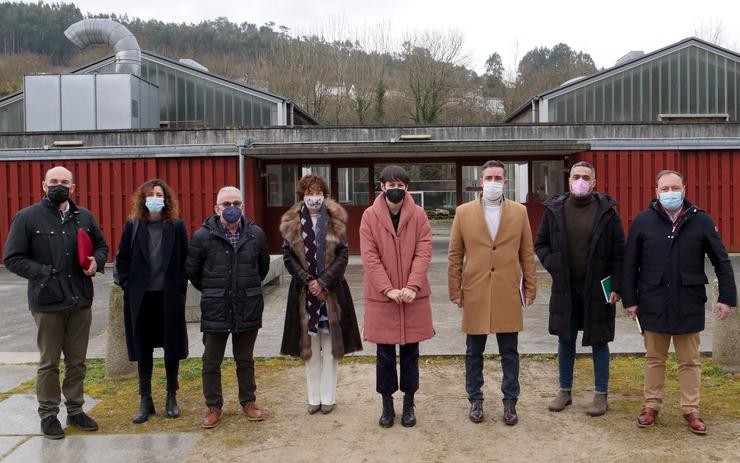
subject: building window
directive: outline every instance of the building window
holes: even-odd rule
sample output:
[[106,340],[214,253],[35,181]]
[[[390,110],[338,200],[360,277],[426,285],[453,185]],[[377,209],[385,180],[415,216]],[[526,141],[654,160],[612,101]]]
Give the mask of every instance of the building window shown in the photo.
[[365,167],[351,167],[349,168],[338,168],[337,172],[338,188],[337,197],[339,202],[346,205],[368,205],[370,200],[369,187],[369,168]]
[[288,207],[296,202],[295,187],[298,180],[299,169],[297,165],[285,164],[271,164],[266,166],[267,180],[267,203],[268,207]]

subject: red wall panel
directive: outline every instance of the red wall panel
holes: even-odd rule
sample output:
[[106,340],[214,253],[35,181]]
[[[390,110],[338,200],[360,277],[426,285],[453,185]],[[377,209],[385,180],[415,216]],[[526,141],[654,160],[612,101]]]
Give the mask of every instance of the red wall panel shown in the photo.
[[234,157],[192,157],[194,158],[100,159],[69,161],[0,161],[0,185],[3,185],[4,193],[0,204],[0,242],[4,245],[12,219],[17,211],[38,201],[42,194],[41,182],[46,171],[53,166],[62,165],[73,172],[76,190],[73,196],[74,202],[92,211],[102,229],[110,249],[109,262],[114,258],[125,221],[130,211],[130,198],[135,189],[145,181],[158,177],[166,181],[177,194],[181,209],[181,216],[191,232],[202,224],[203,219],[212,213],[217,192],[223,185],[238,185],[238,159]]
[[740,217],[740,187],[737,180],[740,176],[740,151],[724,150],[710,150],[708,151],[603,151],[583,152],[571,157],[571,163],[583,160],[593,164],[597,173],[597,189],[607,193],[619,202],[618,210],[627,231],[637,213],[646,208],[655,195],[655,176],[660,170],[667,169],[677,170],[683,174],[687,191],[686,196],[689,200],[709,213],[714,220],[728,250],[732,252],[740,252],[740,232],[736,217]]

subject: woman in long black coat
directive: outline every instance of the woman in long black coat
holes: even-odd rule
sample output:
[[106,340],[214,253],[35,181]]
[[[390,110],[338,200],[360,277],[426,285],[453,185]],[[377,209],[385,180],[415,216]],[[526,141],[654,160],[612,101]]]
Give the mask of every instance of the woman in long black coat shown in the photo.
[[289,289],[281,353],[301,358],[305,361],[308,393],[308,413],[313,414],[320,410],[325,414],[330,413],[335,407],[338,361],[346,354],[363,349],[351,294],[344,276],[348,260],[348,250],[346,242],[347,213],[338,203],[328,198],[329,190],[325,180],[318,175],[308,174],[299,181],[296,191],[300,200],[283,215],[280,230],[284,239],[283,250],[284,263],[293,278]]
[[129,359],[137,362],[139,379],[140,407],[132,422],[143,423],[156,412],[151,394],[151,381],[153,366],[153,348],[163,346],[167,383],[166,413],[169,418],[177,418],[181,413],[176,401],[179,361],[188,357],[188,343],[185,316],[185,303],[187,284],[185,269],[188,240],[185,225],[178,217],[179,211],[177,199],[168,185],[160,179],[153,179],[142,184],[133,195],[131,216],[125,225],[120,241],[116,261],[116,269],[124,294],[124,314],[126,341]]

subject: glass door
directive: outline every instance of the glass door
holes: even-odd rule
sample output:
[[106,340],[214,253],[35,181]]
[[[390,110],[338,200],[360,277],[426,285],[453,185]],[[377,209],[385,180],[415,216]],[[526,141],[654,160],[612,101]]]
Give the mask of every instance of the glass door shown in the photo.
[[335,165],[334,181],[332,185],[332,196],[344,207],[348,214],[347,231],[356,230],[347,236],[350,254],[360,254],[359,233],[356,232],[359,228],[363,212],[374,200],[372,180],[372,165]]

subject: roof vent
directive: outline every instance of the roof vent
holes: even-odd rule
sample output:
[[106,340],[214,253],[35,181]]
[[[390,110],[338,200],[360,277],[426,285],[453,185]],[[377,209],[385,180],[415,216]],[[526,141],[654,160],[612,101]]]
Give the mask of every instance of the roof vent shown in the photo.
[[209,72],[208,68],[194,60],[189,58],[182,58],[178,60],[180,63],[198,70],[205,72]]
[[73,24],[66,29],[64,33],[69,40],[81,49],[97,44],[107,44],[111,46],[116,54],[116,72],[131,74],[137,76],[141,76],[141,51],[135,36],[123,25],[110,19],[95,18],[97,19],[84,19]]
[[644,51],[640,50],[634,50],[629,52],[620,58],[616,61],[615,66],[619,66],[626,63],[637,59],[645,55]]

